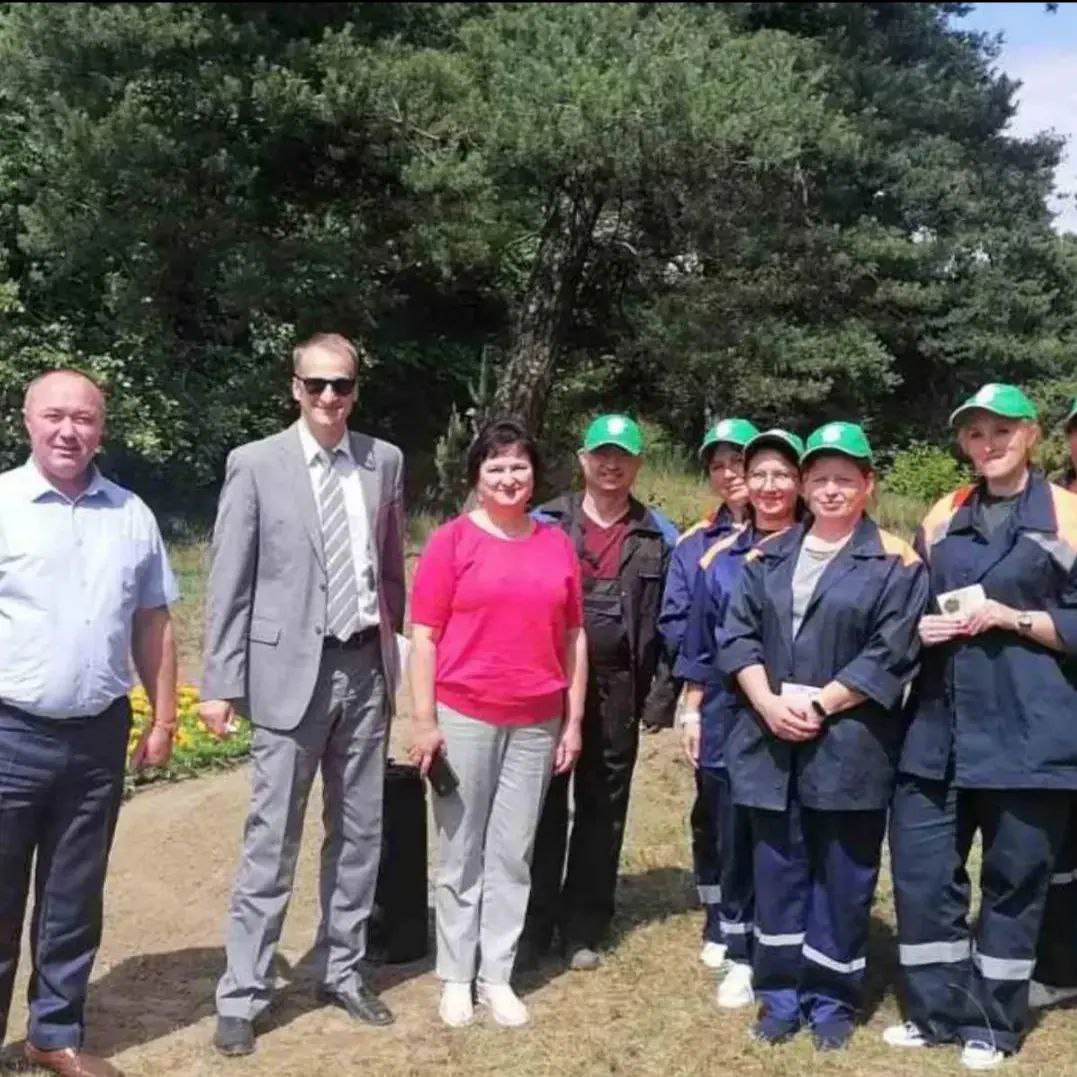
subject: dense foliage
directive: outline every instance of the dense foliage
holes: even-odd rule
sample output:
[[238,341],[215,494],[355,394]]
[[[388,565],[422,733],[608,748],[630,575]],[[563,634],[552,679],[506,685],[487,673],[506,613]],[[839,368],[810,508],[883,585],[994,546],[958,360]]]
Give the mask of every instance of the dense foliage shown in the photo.
[[[1075,380],[1077,239],[1054,235],[1045,205],[1061,146],[1051,135],[1021,141],[1005,133],[1016,86],[991,68],[997,45],[961,29],[962,5],[914,3],[552,4],[70,4],[0,4],[0,378],[5,393],[0,463],[22,453],[17,407],[26,377],[49,364],[73,363],[93,370],[110,385],[111,465],[120,476],[176,503],[214,486],[229,446],[277,427],[288,414],[286,363],[295,337],[329,326],[365,339],[370,355],[361,404],[362,422],[429,460],[453,409],[514,408],[561,443],[582,409],[613,405],[640,411],[689,446],[710,414],[731,409],[801,429],[835,414],[865,418],[879,445],[938,438],[953,400],[988,378],[1030,384],[1055,415]],[[483,356],[493,373],[489,392],[477,392]]]

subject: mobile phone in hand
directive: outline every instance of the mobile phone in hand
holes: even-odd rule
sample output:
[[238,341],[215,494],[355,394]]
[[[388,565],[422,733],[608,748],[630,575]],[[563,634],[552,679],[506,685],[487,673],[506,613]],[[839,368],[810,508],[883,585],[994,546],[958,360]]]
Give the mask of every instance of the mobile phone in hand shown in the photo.
[[427,778],[434,792],[440,796],[447,796],[459,787],[459,779],[449,763],[443,751],[438,751],[431,761],[427,774]]

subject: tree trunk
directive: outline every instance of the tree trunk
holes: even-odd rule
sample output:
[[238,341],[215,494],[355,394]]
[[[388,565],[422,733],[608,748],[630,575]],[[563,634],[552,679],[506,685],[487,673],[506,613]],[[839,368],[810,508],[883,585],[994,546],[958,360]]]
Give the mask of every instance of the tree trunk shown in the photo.
[[573,310],[583,268],[592,242],[593,232],[602,204],[602,197],[597,185],[586,178],[574,178],[560,184],[554,194],[526,291],[516,316],[512,340],[494,392],[493,410],[498,414],[511,414],[523,421],[532,433],[540,432],[551,381]]

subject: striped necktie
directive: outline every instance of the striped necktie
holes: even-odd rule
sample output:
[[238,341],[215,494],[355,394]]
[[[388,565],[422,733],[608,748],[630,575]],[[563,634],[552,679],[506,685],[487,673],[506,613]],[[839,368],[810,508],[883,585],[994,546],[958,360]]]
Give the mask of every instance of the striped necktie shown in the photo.
[[341,481],[333,462],[342,450],[337,450],[332,454],[322,453],[323,474],[320,489],[321,520],[327,581],[326,608],[326,634],[346,641],[355,632],[358,613],[358,588],[351,542],[351,537]]

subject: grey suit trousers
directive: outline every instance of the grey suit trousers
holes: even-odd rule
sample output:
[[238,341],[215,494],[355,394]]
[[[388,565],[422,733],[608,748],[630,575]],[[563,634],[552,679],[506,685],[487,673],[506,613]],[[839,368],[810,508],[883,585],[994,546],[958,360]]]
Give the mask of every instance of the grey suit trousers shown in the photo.
[[323,654],[313,697],[299,725],[293,730],[277,731],[256,725],[252,745],[252,794],[226,934],[227,967],[216,989],[219,1015],[253,1020],[270,1002],[272,964],[290,898],[310,788],[320,765],[322,773],[324,838],[320,866],[321,919],[315,943],[315,969],[320,982],[330,988],[357,984],[366,941],[366,923],[372,907],[380,856],[382,800],[388,722],[385,686],[376,638],[359,650],[327,651]]

